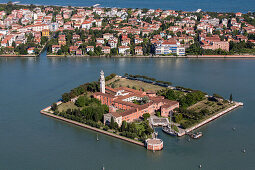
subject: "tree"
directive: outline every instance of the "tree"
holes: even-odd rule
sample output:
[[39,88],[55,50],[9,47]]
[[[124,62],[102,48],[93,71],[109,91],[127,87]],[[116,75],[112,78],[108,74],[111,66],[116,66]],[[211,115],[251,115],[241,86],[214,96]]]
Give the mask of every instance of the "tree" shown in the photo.
[[12,43],[12,47],[16,48],[16,44],[14,40]]
[[225,99],[223,97],[215,93],[213,95],[214,98]]
[[57,105],[56,103],[53,103],[51,107],[52,110],[55,111],[56,111],[58,106]]
[[118,53],[118,49],[117,48],[113,48],[112,50],[111,48],[110,55],[117,55]]
[[70,94],[68,93],[64,93],[62,96],[62,100],[65,102],[67,102],[71,100]]
[[146,120],[150,117],[150,114],[148,113],[146,113],[142,115],[145,121]]
[[114,120],[113,116],[111,117],[110,128],[113,129],[114,127]]
[[118,130],[119,125],[118,124],[117,122],[114,122],[114,129]]
[[229,100],[232,102],[233,101],[233,97],[231,93],[230,96]]
[[181,113],[177,114],[174,118],[175,118],[175,122],[178,123],[180,123],[183,118],[183,115]]
[[179,132],[179,130],[177,126],[175,125],[171,125],[172,129],[177,132]]
[[41,45],[43,45],[48,41],[48,37],[44,36],[42,36],[41,39]]
[[123,121],[121,126],[121,130],[122,132],[126,131],[127,127],[127,122],[125,121]]
[[85,97],[84,96],[80,96],[76,101],[75,104],[76,106],[81,107],[85,106]]

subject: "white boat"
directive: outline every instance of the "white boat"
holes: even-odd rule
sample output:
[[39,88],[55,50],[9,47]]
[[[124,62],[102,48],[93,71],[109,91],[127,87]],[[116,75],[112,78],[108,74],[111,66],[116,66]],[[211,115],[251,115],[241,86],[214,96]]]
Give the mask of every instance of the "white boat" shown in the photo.
[[97,7],[101,5],[100,4],[97,4],[93,5],[93,7]]
[[194,133],[190,136],[194,139],[197,139],[201,137],[202,137],[203,133],[202,135],[202,132],[196,132],[198,133]]

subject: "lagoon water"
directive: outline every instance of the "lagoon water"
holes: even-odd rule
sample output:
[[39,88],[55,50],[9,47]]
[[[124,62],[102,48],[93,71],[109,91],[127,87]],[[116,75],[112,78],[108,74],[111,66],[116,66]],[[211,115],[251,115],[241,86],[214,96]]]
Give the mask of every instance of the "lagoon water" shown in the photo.
[[[127,58],[46,58],[45,52],[38,58],[0,58],[0,169],[83,169],[100,170],[104,164],[106,170],[150,169],[154,170],[175,169],[199,169],[197,165],[202,164],[203,169],[238,169],[255,169],[254,159],[255,151],[255,115],[254,111],[255,95],[254,87],[255,83],[254,73],[255,69],[255,60],[251,59],[166,59],[139,58],[135,59]],[[154,153],[142,147],[104,135],[99,134],[99,142],[96,141],[96,133],[40,114],[40,110],[58,100],[61,94],[85,82],[97,80],[101,69],[107,74],[113,73],[122,74],[126,73],[141,74],[172,82],[177,85],[203,90],[211,94],[217,93],[227,97],[232,93],[235,100],[244,102],[245,106],[234,111],[201,128],[204,135],[201,139],[188,142],[186,137],[176,138],[166,135],[159,130],[159,138],[164,139],[164,150]],[[242,153],[242,148],[246,148],[246,153]],[[231,130],[234,126],[236,131]]]
[[[83,6],[91,6],[97,4],[101,4],[102,7],[111,7],[134,8],[150,8],[154,9],[158,8],[165,9],[180,10],[191,11],[195,11],[198,9],[203,9],[204,11],[231,12],[243,12],[248,13],[246,12],[250,11],[254,12],[255,2],[254,0],[156,0],[158,1],[152,0],[77,0],[73,1],[69,0],[53,0],[55,1],[47,0],[21,0],[20,2],[23,4],[31,4],[50,5]],[[0,0],[1,3],[6,3],[10,0]]]

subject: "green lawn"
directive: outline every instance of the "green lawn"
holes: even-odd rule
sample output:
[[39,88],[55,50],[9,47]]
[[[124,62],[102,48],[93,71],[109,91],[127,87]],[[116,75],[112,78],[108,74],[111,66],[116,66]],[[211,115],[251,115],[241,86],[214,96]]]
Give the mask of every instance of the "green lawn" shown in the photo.
[[155,85],[148,83],[143,82],[141,81],[131,80],[123,78],[116,77],[106,82],[107,86],[110,86],[110,88],[113,83],[116,88],[122,86],[122,87],[126,87],[129,86],[130,88],[134,87],[138,90],[142,88],[146,91],[151,90],[157,92],[159,90],[165,89],[165,87],[160,87],[162,86]]
[[73,109],[71,110],[75,109],[79,109],[79,107],[75,106],[75,104],[73,102],[69,101],[70,102],[60,104],[58,107],[58,109],[60,112],[65,111],[68,109]]

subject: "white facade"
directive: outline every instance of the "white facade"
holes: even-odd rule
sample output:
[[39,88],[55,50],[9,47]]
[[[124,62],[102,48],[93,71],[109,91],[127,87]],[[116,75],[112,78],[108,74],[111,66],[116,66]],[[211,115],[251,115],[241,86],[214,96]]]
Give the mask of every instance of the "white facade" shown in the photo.
[[103,70],[101,70],[100,75],[100,91],[101,93],[105,93],[105,79]]
[[141,97],[134,96],[124,99],[123,100],[123,101],[130,102],[134,101],[135,100],[142,100],[142,98]]

